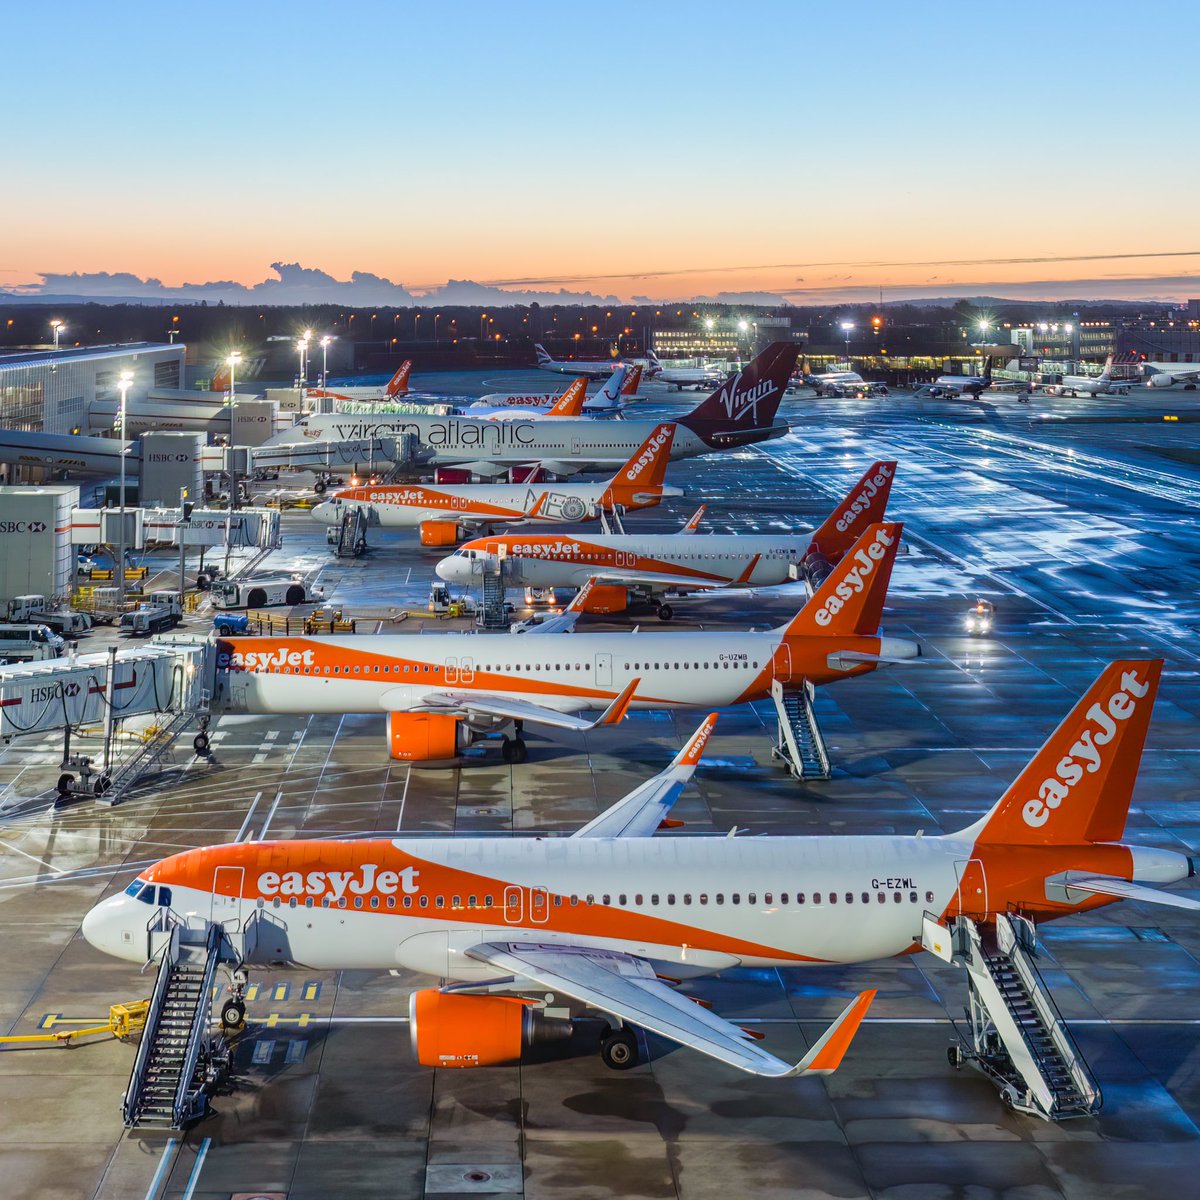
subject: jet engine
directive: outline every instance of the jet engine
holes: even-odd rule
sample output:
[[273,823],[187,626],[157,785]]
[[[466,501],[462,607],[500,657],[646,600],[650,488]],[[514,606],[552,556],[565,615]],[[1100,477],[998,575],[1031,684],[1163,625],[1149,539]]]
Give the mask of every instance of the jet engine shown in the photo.
[[421,1065],[431,1067],[468,1068],[518,1062],[524,1047],[562,1040],[570,1037],[572,1025],[569,1020],[545,1017],[531,1001],[513,997],[446,993],[431,988],[412,992],[409,1005],[410,1034],[414,1055]]
[[1172,375],[1163,373],[1150,376],[1147,381],[1147,386],[1154,388],[1164,388],[1169,387],[1176,381]]
[[423,546],[441,547],[455,545],[462,539],[462,531],[458,523],[454,521],[438,520],[428,520],[420,522],[420,541]]

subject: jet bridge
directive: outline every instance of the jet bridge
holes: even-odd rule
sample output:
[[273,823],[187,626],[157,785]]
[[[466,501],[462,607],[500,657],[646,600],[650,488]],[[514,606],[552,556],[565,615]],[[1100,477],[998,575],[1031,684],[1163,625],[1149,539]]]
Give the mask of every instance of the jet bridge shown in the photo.
[[[199,752],[214,680],[215,646],[210,639],[178,635],[135,647],[112,647],[106,652],[0,667],[0,740],[62,729],[64,740],[62,768],[78,770],[83,782],[66,772],[59,779],[59,797],[86,792],[110,804],[152,766],[191,721],[199,718],[203,731],[196,737]],[[118,724],[132,717],[161,717],[151,737],[139,745],[131,757],[116,753]],[[71,756],[71,734],[84,726],[103,729],[103,753],[100,761]]]

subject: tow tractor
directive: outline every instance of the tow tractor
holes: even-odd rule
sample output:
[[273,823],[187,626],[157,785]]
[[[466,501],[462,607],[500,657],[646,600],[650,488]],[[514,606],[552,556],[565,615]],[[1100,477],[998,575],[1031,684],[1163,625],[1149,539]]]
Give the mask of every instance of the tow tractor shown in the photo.
[[980,599],[975,604],[968,612],[965,622],[965,626],[968,633],[973,636],[982,636],[990,633],[995,621],[995,605],[991,602]]
[[443,581],[435,581],[431,587],[428,600],[428,610],[438,616],[457,618],[472,616],[477,612],[477,604],[473,598],[465,594],[454,596],[450,591],[449,585]]

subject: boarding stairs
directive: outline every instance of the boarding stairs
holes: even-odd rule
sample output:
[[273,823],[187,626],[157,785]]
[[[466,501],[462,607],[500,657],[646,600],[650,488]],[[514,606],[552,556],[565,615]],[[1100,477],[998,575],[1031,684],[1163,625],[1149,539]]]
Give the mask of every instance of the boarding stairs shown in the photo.
[[623,523],[624,506],[616,505],[610,509],[600,508],[599,513],[599,520],[603,534],[626,534],[626,529]]
[[327,529],[326,540],[335,558],[360,557],[367,549],[366,533],[368,526],[368,517],[366,512],[358,505],[343,513],[338,523]]
[[511,563],[499,554],[488,553],[479,555],[472,562],[472,575],[479,574],[482,600],[476,623],[485,629],[508,629],[509,615],[506,606],[506,591],[512,572]]
[[207,717],[209,709],[209,693],[203,692],[199,708],[184,708],[176,712],[166,714],[170,719],[155,729],[152,735],[143,742],[129,758],[120,763],[109,776],[107,785],[95,795],[96,803],[112,808],[122,802],[130,790],[143,778],[161,764],[178,737],[194,719]]
[[1032,924],[1021,917],[996,914],[994,930],[981,927],[969,917],[956,917],[953,930],[954,957],[968,970],[968,1034],[962,1050],[951,1050],[983,1070],[999,1085],[1004,1102],[1018,1111],[1050,1120],[1092,1115],[1103,1105],[1101,1092],[1067,1029],[1034,962],[1036,939]]
[[124,1122],[127,1128],[144,1127],[178,1130],[206,1113],[208,1093],[215,1078],[212,1067],[215,1059],[210,1010],[216,970],[222,958],[223,931],[219,924],[192,929],[176,920],[163,937],[162,958],[143,1033],[123,1103]]
[[813,706],[815,690],[807,680],[799,691],[786,690],[777,679],[771,684],[771,695],[777,714],[777,734],[772,756],[784,762],[793,778],[804,780],[828,780],[831,776],[829,757]]

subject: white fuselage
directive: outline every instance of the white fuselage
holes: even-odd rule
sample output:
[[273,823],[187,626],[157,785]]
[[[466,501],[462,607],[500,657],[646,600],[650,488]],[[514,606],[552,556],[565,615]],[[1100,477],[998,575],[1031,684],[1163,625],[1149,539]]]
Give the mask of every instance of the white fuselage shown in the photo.
[[[552,587],[579,587],[601,571],[626,572],[633,585],[639,572],[660,577],[677,576],[679,588],[707,588],[733,585],[762,587],[786,583],[797,577],[791,568],[802,561],[811,546],[811,534],[780,536],[765,535],[677,534],[649,535],[600,534],[575,537],[532,537],[511,543],[505,555],[511,586]],[[472,556],[479,552],[465,547],[439,562],[436,573],[451,582],[472,583]],[[668,585],[660,578],[653,584],[658,590]]]
[[[204,885],[185,886],[171,877],[168,860],[149,875],[171,889],[171,910],[190,922],[213,920],[244,936],[247,961],[283,960],[317,970],[405,968],[439,978],[466,980],[494,977],[495,970],[466,957],[463,950],[491,941],[530,941],[607,949],[677,966],[687,975],[740,966],[776,966],[863,962],[904,953],[920,942],[923,912],[943,913],[955,904],[959,872],[972,856],[972,843],[945,837],[865,836],[738,838],[684,836],[618,839],[531,838],[375,840],[355,844],[352,865],[332,842],[329,868],[303,843],[289,859],[287,843],[237,844],[203,852],[226,873],[241,864],[242,896],[230,900]],[[84,931],[94,945],[135,962],[146,961],[148,905],[126,894],[110,899],[89,914]]]

